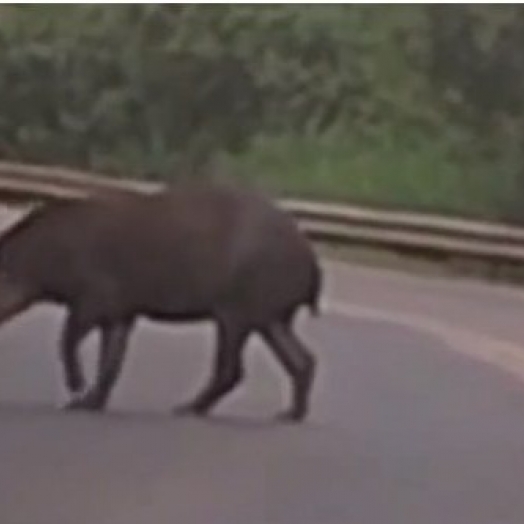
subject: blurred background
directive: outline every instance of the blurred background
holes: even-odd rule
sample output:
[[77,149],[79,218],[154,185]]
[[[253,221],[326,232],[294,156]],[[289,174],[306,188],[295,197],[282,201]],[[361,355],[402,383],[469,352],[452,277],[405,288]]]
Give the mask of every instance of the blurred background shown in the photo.
[[207,176],[221,171],[281,194],[524,223],[524,6],[515,5],[307,5],[50,5],[0,6],[0,159],[79,167],[118,176],[165,180],[179,176]]

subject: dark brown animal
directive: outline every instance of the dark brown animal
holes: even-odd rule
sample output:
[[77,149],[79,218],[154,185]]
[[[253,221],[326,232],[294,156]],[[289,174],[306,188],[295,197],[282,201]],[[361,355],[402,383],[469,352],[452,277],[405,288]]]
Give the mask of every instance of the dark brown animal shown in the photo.
[[[293,332],[292,325],[297,310],[304,304],[316,312],[321,286],[321,273],[312,249],[291,218],[257,194],[219,184],[181,184],[155,195],[129,195],[50,204],[35,210],[7,231],[0,240],[0,324],[35,303],[45,301],[64,305],[67,309],[60,350],[67,388],[74,396],[68,408],[103,410],[122,367],[129,335],[138,317],[164,321],[192,321],[212,319],[217,325],[217,350],[213,373],[209,383],[183,411],[204,414],[237,385],[243,376],[242,352],[249,334],[257,333],[261,335],[293,380],[293,399],[290,409],[283,414],[289,419],[298,421],[306,415],[315,366],[313,357]],[[81,341],[93,328],[101,331],[99,368],[94,385],[86,390],[78,352]]]

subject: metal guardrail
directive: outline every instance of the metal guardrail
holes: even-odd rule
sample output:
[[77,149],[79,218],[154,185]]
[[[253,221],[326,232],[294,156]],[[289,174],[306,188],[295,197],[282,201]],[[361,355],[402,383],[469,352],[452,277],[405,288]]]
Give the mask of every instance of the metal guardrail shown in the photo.
[[313,239],[334,244],[356,244],[436,259],[443,259],[457,257],[480,260],[495,265],[524,265],[524,228],[430,215],[379,211],[358,207],[295,201],[286,201],[283,205],[298,218],[301,226]]
[[[497,265],[505,264],[524,265],[524,229],[500,224],[422,214],[372,210],[361,207],[289,200],[282,200],[280,204],[297,218],[300,226],[312,239],[330,243],[369,246],[435,258],[463,257],[480,260]],[[0,199],[20,203],[48,200],[82,198],[98,193],[123,192],[154,192],[162,189],[162,184],[108,178],[76,170],[4,162],[0,162]]]

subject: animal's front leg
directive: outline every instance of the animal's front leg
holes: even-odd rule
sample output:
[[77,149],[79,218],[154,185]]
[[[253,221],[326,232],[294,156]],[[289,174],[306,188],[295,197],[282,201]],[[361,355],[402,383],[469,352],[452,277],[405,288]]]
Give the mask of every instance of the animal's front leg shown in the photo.
[[77,309],[73,309],[69,313],[64,325],[60,342],[60,352],[63,368],[65,385],[71,393],[78,393],[84,389],[85,385],[85,380],[78,353],[79,347],[83,339],[91,329],[92,325],[81,311]]
[[103,327],[102,332],[101,348],[99,362],[97,377],[94,385],[82,396],[69,403],[68,409],[76,409],[99,410],[104,408],[109,398],[111,392],[121,371],[125,356],[129,334],[132,326],[132,322],[119,322]]
[[31,293],[27,292],[24,288],[17,284],[9,281],[8,277],[0,272],[0,325],[6,323],[32,305]]

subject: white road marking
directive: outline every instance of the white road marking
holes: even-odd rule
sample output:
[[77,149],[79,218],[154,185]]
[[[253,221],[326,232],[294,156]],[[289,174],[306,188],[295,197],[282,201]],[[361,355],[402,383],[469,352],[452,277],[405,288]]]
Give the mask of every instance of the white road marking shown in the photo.
[[524,348],[514,343],[470,330],[461,328],[426,316],[408,313],[399,313],[337,301],[327,301],[325,308],[326,312],[339,316],[353,319],[357,317],[394,323],[402,325],[410,328],[424,331],[443,340],[450,348],[462,354],[495,366],[511,374],[524,383]]

